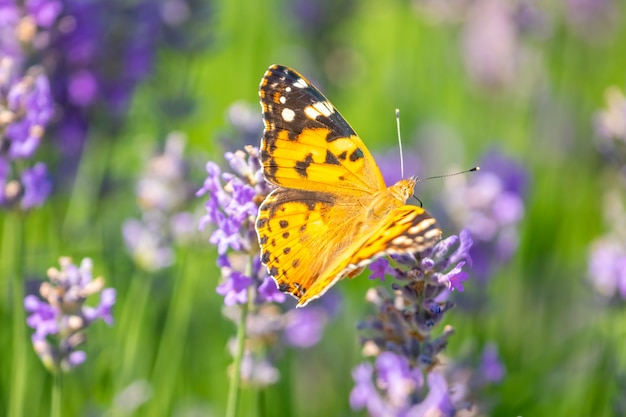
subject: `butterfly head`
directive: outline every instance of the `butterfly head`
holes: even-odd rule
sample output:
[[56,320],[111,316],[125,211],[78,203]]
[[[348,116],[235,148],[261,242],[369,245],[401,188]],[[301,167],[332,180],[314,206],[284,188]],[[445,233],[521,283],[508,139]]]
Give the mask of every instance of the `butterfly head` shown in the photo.
[[399,181],[393,185],[389,187],[389,192],[400,201],[405,202],[414,194],[414,189],[415,185],[418,180],[417,176],[414,176],[407,179],[403,179]]

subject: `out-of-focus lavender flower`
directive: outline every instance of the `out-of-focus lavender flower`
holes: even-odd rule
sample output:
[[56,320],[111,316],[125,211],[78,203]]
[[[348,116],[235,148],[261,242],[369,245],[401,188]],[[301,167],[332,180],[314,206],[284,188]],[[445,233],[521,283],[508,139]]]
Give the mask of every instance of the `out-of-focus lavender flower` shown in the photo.
[[598,293],[606,297],[610,298],[617,296],[622,299],[626,299],[626,244],[624,240],[614,235],[607,235],[594,240],[590,249],[588,273],[594,287]]
[[595,138],[595,146],[602,155],[617,166],[623,175],[626,174],[626,98],[622,90],[615,86],[610,86],[605,93],[605,97],[606,107],[596,112],[593,120],[596,132]]
[[63,8],[62,2],[58,0],[26,0],[25,5],[28,12],[33,18],[37,25],[43,28],[50,28],[60,14]]
[[605,223],[611,225],[610,232],[595,239],[590,245],[588,259],[588,276],[592,285],[598,294],[610,300],[617,299],[622,301],[626,299],[626,213],[621,190],[610,190],[605,195],[603,201]]
[[464,360],[447,361],[445,369],[445,373],[450,389],[452,403],[459,408],[468,408],[473,404],[473,409],[477,411],[477,415],[489,415],[489,404],[488,397],[485,396],[485,389],[495,384],[499,384],[504,379],[506,372],[505,367],[499,355],[497,346],[493,343],[488,343],[478,355],[467,355]]
[[586,39],[593,41],[602,40],[616,28],[620,17],[614,0],[569,0],[565,2],[565,16],[568,22],[574,31]]
[[479,373],[484,381],[488,383],[497,383],[502,381],[505,376],[506,372],[505,368],[500,358],[497,345],[490,343],[483,350]]
[[[193,214],[183,211],[185,207],[193,198],[193,188],[188,178],[188,170],[184,156],[185,138],[181,133],[173,132],[167,137],[163,152],[155,155],[147,162],[144,170],[138,182],[136,191],[138,204],[142,212],[141,220],[129,219],[124,222],[122,229],[125,243],[137,265],[148,271],[155,271],[169,266],[174,262],[175,254],[172,246],[175,241],[181,243],[191,238],[188,228],[181,227],[183,218],[193,217]],[[184,233],[183,239],[179,239],[178,233]]]
[[528,179],[527,174],[520,164],[496,151],[491,151],[484,156],[480,171],[467,176],[447,177],[445,187],[446,195],[444,203],[445,208],[452,221],[461,227],[466,227],[471,233],[474,243],[471,252],[473,262],[472,275],[483,281],[490,277],[494,268],[510,259],[517,248],[519,238],[518,233],[518,224],[523,218],[525,210],[524,201]]
[[453,417],[456,413],[457,409],[453,403],[445,378],[439,371],[433,371],[428,374],[426,384],[420,370],[412,369],[405,358],[390,352],[384,352],[378,356],[375,368],[367,363],[359,365],[353,372],[355,386],[351,393],[350,400],[351,407],[356,410],[364,408],[368,411],[369,416],[374,417],[404,416],[408,417],[445,416]]
[[[440,336],[431,337],[433,330],[453,304],[446,300],[449,290],[463,290],[461,283],[468,277],[463,267],[472,263],[469,252],[473,242],[468,231],[464,229],[459,236],[451,236],[439,242],[432,248],[419,254],[408,256],[396,256],[391,258],[393,267],[381,263],[376,266],[375,274],[387,273],[395,277],[397,281],[392,285],[393,295],[383,289],[371,289],[366,298],[377,307],[377,312],[359,325],[364,356],[377,356],[375,369],[366,363],[358,366],[353,373],[356,384],[352,392],[350,402],[354,409],[366,408],[370,416],[423,416],[427,414],[453,416],[457,408],[450,397],[445,379],[432,369],[438,362],[436,357],[445,347],[454,330],[447,326]],[[423,383],[426,372],[428,384]],[[374,383],[371,377],[376,374]]]
[[30,168],[24,167],[23,161],[31,159],[38,146],[53,112],[53,106],[47,78],[40,67],[31,67],[26,74],[20,77],[20,69],[16,60],[0,54],[0,145],[0,204],[4,206],[19,206],[25,210],[42,205],[50,194],[51,186],[44,163],[38,163]]
[[25,210],[40,206],[46,201],[52,190],[52,184],[48,176],[46,165],[40,162],[31,168],[23,171],[22,178],[22,182],[24,189],[24,194],[21,201],[21,207]]
[[329,314],[327,310],[322,307],[314,306],[304,309],[291,309],[287,315],[287,322],[284,331],[285,340],[289,345],[300,348],[308,348],[317,344],[321,339],[326,323],[329,318]]
[[[25,309],[29,312],[27,324],[36,330],[32,337],[33,346],[43,363],[51,372],[68,371],[86,360],[86,354],[76,349],[86,340],[85,329],[96,320],[101,319],[111,326],[113,322],[111,309],[115,303],[115,289],[105,288],[103,277],[92,279],[92,261],[88,258],[83,259],[79,267],[74,265],[70,258],[63,257],[58,260],[62,269],[50,268],[47,273],[49,280],[41,283],[40,294],[43,300],[33,295],[26,296],[24,300]],[[87,297],[100,292],[100,302],[95,308],[84,305]]]
[[510,3],[504,0],[479,0],[472,4],[468,13],[463,36],[463,52],[465,65],[470,78],[479,85],[491,88],[507,87],[517,80],[517,74],[520,57],[520,47],[514,20],[514,14]]

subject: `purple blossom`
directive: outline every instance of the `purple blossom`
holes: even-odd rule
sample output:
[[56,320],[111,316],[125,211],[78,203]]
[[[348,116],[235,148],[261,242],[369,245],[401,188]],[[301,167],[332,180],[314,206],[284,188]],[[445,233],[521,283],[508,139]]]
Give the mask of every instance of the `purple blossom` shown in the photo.
[[429,391],[427,395],[422,402],[411,408],[406,414],[407,417],[425,417],[433,415],[444,417],[453,417],[457,414],[457,409],[453,403],[444,375],[438,372],[430,372],[427,377]]
[[300,348],[309,348],[317,344],[321,339],[329,314],[323,307],[310,307],[305,309],[295,309],[290,311],[287,316],[287,323],[284,330],[285,340],[289,345]]
[[52,190],[52,184],[48,176],[46,165],[40,162],[29,169],[24,170],[22,177],[22,182],[24,189],[24,194],[21,201],[21,206],[24,210],[28,210],[34,207],[38,207],[44,204]]
[[8,154],[12,159],[23,158],[30,158],[38,146],[46,126],[53,114],[53,104],[48,80],[39,68],[32,68],[26,76],[11,86],[6,97],[7,109],[15,114],[15,118],[6,128],[5,134],[11,142]]
[[25,6],[29,14],[32,15],[38,26],[45,28],[49,28],[53,25],[60,14],[63,8],[61,1],[57,0],[26,0]]
[[[382,288],[368,291],[367,300],[375,305],[377,312],[359,324],[364,355],[377,357],[375,369],[367,364],[360,365],[352,372],[356,384],[349,399],[353,409],[366,408],[370,416],[411,416],[420,417],[432,414],[453,416],[457,408],[451,397],[444,377],[431,369],[437,362],[437,356],[445,347],[454,330],[448,325],[438,337],[433,337],[433,331],[444,315],[453,305],[447,298],[448,292],[453,289],[464,291],[462,283],[469,275],[462,269],[472,264],[469,252],[473,243],[468,230],[464,230],[457,236],[451,236],[440,241],[431,248],[413,255],[391,256],[392,267],[384,264],[374,266],[394,276],[397,280],[392,286],[393,294]],[[423,376],[428,374],[426,387]],[[370,380],[375,373],[374,383]]]
[[445,378],[440,372],[432,371],[428,373],[425,384],[421,371],[411,367],[404,357],[388,352],[384,352],[377,357],[375,369],[368,363],[358,365],[353,372],[353,377],[355,384],[350,396],[350,406],[355,410],[366,408],[370,417],[425,417],[430,415],[447,416],[453,417],[457,410],[452,400]]
[[617,3],[613,0],[567,0],[565,3],[565,16],[567,20],[576,33],[590,40],[601,40],[607,37],[611,30],[616,28],[618,21],[617,15],[620,13],[616,10]]
[[471,250],[472,272],[481,282],[485,282],[492,274],[495,267],[508,261],[516,251],[519,239],[518,226],[524,216],[525,210],[524,200],[529,176],[520,164],[496,151],[491,151],[484,156],[480,171],[469,176],[450,177],[446,181],[446,193],[445,208],[454,222],[461,227],[465,227],[470,231],[474,243]]
[[370,280],[379,279],[384,282],[385,276],[388,270],[389,266],[389,261],[385,258],[380,258],[369,264],[369,268],[372,273],[369,277]]
[[[31,339],[35,350],[46,367],[53,372],[60,370],[68,371],[86,360],[86,354],[76,349],[85,339],[85,330],[94,321],[101,319],[109,325],[113,323],[111,311],[115,301],[115,290],[110,288],[104,289],[104,280],[100,277],[92,279],[92,261],[86,257],[79,266],[74,265],[70,258],[62,257],[59,261],[61,269],[52,268],[48,270],[49,281],[42,282],[40,289],[41,299],[33,295],[27,295],[24,300],[25,309],[29,313],[27,324],[36,330]],[[99,304],[95,307],[86,306],[85,302],[88,296],[101,292]]]
[[594,116],[593,121],[596,133],[594,136],[594,143],[599,152],[608,160],[616,165],[620,170],[622,175],[626,174],[626,154],[624,150],[626,142],[626,98],[622,90],[615,86],[610,86],[605,93],[605,108],[597,111]]
[[304,309],[287,309],[286,295],[279,291],[275,280],[268,275],[267,268],[260,262],[258,238],[254,226],[258,211],[258,206],[270,192],[270,186],[264,179],[259,158],[259,149],[247,145],[245,151],[228,152],[224,155],[231,171],[224,172],[215,162],[206,163],[207,177],[202,187],[195,195],[209,197],[205,204],[206,212],[200,221],[200,229],[212,228],[209,242],[217,247],[217,263],[221,272],[221,280],[215,291],[224,297],[224,314],[234,322],[238,322],[242,313],[241,304],[247,304],[246,314],[246,342],[244,346],[241,375],[244,382],[257,386],[266,386],[274,383],[281,377],[273,363],[285,347],[278,342],[284,341],[291,346],[299,348],[309,348],[318,342],[334,308],[322,304]]
[[252,278],[246,276],[238,271],[232,271],[224,272],[224,267],[222,275],[224,277],[224,281],[217,286],[217,293],[223,296],[225,305],[230,306],[237,304],[242,304],[248,301],[247,289],[255,282]]
[[34,337],[41,339],[45,338],[49,334],[56,334],[58,331],[58,316],[60,315],[60,311],[49,304],[41,300],[37,297],[33,295],[27,295],[25,298],[24,303],[26,311],[30,312],[31,314],[27,319],[27,324],[36,330]]
[[178,132],[172,132],[167,136],[163,150],[155,153],[146,162],[136,186],[137,202],[142,213],[141,219],[129,219],[124,222],[122,230],[125,243],[136,264],[146,271],[156,271],[172,265],[175,260],[174,242],[193,241],[193,231],[181,228],[186,218],[187,224],[192,214],[181,210],[192,200],[193,194],[184,153],[186,138]]
[[616,296],[624,300],[626,299],[626,247],[625,240],[620,237],[613,234],[609,234],[595,240],[592,244],[590,250],[588,268],[588,275],[592,284],[597,292],[606,297],[611,298]]
[[258,288],[258,297],[260,302],[271,302],[282,303],[286,300],[286,295],[282,292],[278,290],[276,283],[270,276],[266,276],[263,281]]
[[497,345],[491,343],[486,345],[483,351],[479,372],[487,383],[497,383],[502,381],[506,372],[505,368],[499,356]]
[[517,78],[521,51],[513,11],[510,4],[504,0],[480,0],[471,3],[466,19],[463,37],[463,51],[465,66],[469,76],[480,86],[496,89],[513,85]]
[[[275,283],[269,282],[266,269],[258,260],[258,240],[254,226],[258,210],[258,205],[269,192],[269,188],[263,179],[261,166],[258,157],[258,149],[248,146],[245,151],[227,152],[225,158],[234,172],[222,172],[218,165],[212,162],[207,163],[206,168],[208,175],[202,187],[196,194],[198,196],[209,195],[205,207],[207,212],[200,221],[200,229],[210,225],[214,227],[208,242],[216,246],[221,260],[230,251],[246,253],[255,258],[251,278],[257,289],[255,293],[258,302],[271,301],[283,302],[285,297],[278,297]],[[222,269],[224,282],[218,287],[220,294],[228,296],[229,303],[235,300],[246,302],[247,298],[242,292],[241,285],[233,285],[239,281],[232,283],[231,269]]]

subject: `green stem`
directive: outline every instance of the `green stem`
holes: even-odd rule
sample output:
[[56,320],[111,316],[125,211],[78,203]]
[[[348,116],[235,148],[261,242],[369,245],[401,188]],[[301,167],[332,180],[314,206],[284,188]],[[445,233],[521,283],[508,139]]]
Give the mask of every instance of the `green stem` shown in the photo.
[[62,371],[58,370],[53,376],[51,407],[51,417],[61,417],[62,387]]
[[[233,367],[233,372],[231,382],[229,388],[226,413],[226,417],[236,417],[237,406],[241,376],[241,364],[243,359],[246,333],[246,322],[249,309],[249,305],[252,300],[251,295],[252,291],[248,290],[248,302],[241,305],[239,320],[237,324],[237,341]],[[252,266],[251,261],[247,263],[246,270],[246,275],[249,276],[251,275]]]
[[6,256],[12,259],[11,285],[12,289],[12,315],[13,319],[12,334],[12,354],[11,385],[12,391],[9,403],[9,416],[20,417],[24,415],[24,400],[26,369],[26,332],[25,313],[23,305],[24,294],[23,281],[24,253],[24,217],[19,213],[9,213],[5,218],[2,257]]

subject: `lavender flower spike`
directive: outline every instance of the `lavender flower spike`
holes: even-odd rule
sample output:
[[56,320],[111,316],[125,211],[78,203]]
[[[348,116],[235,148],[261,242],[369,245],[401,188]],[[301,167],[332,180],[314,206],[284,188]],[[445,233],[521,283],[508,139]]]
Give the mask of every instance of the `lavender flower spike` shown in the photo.
[[[62,269],[50,268],[47,273],[49,280],[42,283],[40,287],[40,294],[43,300],[33,295],[26,296],[24,300],[25,310],[30,313],[26,323],[36,331],[31,337],[34,348],[46,368],[52,372],[69,371],[86,360],[86,354],[76,349],[86,340],[85,329],[99,318],[111,326],[113,322],[111,311],[115,301],[115,290],[110,288],[103,289],[105,280],[100,277],[92,279],[92,261],[86,257],[79,266],[74,265],[69,257],[61,257],[59,261]],[[101,292],[99,305],[92,307],[84,305],[88,296]]]

